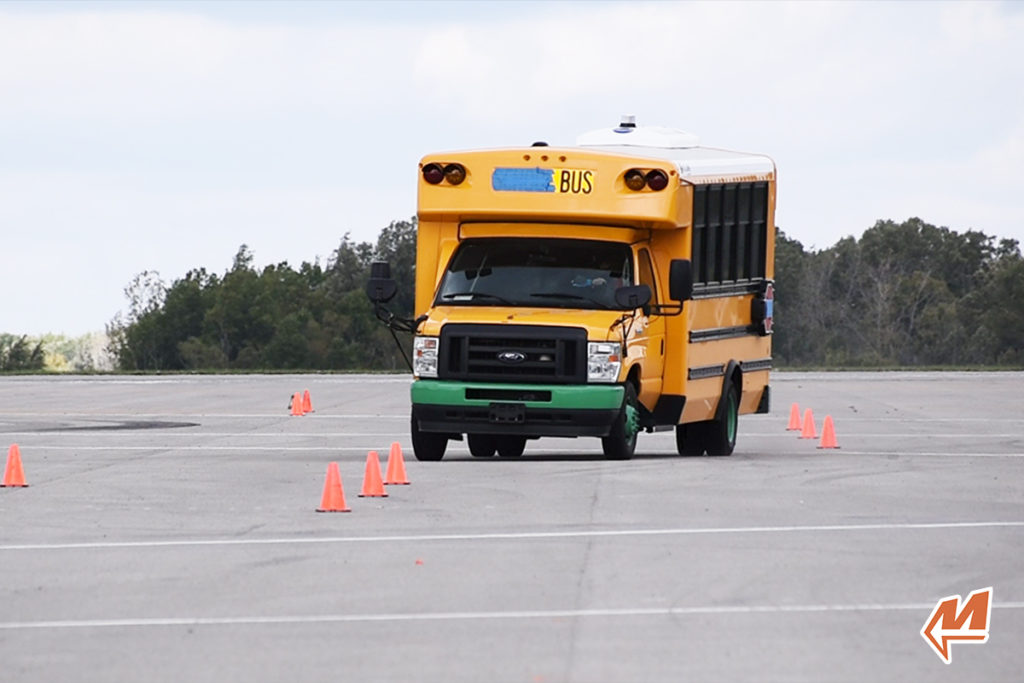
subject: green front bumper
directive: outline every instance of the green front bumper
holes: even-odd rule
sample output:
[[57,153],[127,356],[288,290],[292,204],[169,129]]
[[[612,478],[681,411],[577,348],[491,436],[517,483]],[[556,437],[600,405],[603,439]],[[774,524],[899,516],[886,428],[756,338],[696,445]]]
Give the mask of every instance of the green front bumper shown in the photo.
[[[459,382],[442,380],[417,380],[412,383],[411,394],[414,414],[423,432],[514,434],[526,436],[606,436],[621,413],[624,391],[622,385],[554,385]],[[518,420],[508,421],[508,412],[501,409],[511,405],[522,406]]]

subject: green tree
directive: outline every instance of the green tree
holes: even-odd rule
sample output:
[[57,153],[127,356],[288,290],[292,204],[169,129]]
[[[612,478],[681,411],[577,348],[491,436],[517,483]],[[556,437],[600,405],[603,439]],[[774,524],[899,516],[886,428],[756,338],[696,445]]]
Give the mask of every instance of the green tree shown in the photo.
[[1024,259],[1015,241],[1004,240],[999,249],[998,257],[986,274],[985,282],[968,300],[967,304],[971,309],[972,317],[977,323],[978,342],[988,341],[991,351],[990,361],[998,364],[1024,366]]
[[4,333],[0,335],[0,371],[7,372],[16,371],[39,370],[44,367],[45,357],[42,339],[33,345],[26,335],[18,336]]
[[117,360],[118,368],[128,370],[158,370],[167,369],[166,354],[166,339],[161,330],[162,309],[166,293],[166,287],[156,271],[143,271],[135,276],[124,290],[125,295],[129,302],[128,312],[125,317],[119,313],[106,328],[109,339],[108,350]]

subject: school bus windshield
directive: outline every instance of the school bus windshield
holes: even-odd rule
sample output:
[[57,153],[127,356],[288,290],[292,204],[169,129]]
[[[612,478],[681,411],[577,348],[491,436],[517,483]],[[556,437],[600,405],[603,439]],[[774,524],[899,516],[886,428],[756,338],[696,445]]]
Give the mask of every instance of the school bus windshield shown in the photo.
[[458,247],[444,275],[435,301],[437,305],[511,306],[594,309],[616,309],[614,294],[616,288],[633,284],[632,252],[629,245],[589,240],[500,238],[468,239]]

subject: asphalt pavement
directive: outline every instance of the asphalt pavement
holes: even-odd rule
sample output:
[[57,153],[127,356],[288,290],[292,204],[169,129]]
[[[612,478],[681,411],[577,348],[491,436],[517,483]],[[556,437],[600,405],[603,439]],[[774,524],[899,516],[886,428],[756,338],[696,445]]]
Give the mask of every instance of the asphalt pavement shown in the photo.
[[[0,377],[0,460],[18,443],[27,488],[0,488],[0,681],[517,681],[527,683],[610,681],[1020,681],[1024,664],[1024,373],[773,373],[772,413],[741,417],[734,456],[680,458],[671,433],[642,434],[633,461],[604,461],[598,439],[531,440],[522,459],[474,459],[459,441],[438,464],[414,461],[409,440],[409,379],[401,375]],[[953,642],[946,665],[920,633],[939,600],[992,586],[988,642]],[[369,449],[386,461],[393,442],[402,446],[410,486],[387,486],[388,498],[359,498]],[[839,449],[827,449],[786,429],[792,403],[812,411],[818,432],[826,415],[833,418]],[[329,462],[338,462],[349,513],[317,513]],[[291,395],[309,389],[314,413],[290,416]]]

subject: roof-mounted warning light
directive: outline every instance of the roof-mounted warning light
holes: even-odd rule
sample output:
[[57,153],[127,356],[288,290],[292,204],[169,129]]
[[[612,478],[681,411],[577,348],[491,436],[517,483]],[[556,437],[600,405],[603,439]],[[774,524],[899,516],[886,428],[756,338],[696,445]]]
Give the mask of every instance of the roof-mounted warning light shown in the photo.
[[443,166],[437,163],[429,163],[422,167],[422,174],[425,181],[432,185],[437,185],[444,181],[451,185],[456,186],[462,183],[466,177],[466,171],[465,167],[457,163],[450,163]]
[[646,181],[644,174],[640,169],[631,169],[624,174],[624,182],[629,189],[635,191],[640,191],[645,187]]
[[430,184],[435,185],[440,183],[444,178],[444,173],[442,167],[438,164],[432,163],[425,165],[422,169],[422,174],[425,181]]
[[646,187],[653,191],[660,191],[664,189],[668,186],[669,179],[666,173],[659,169],[652,169],[645,172],[643,169],[632,168],[626,171],[623,177],[623,181],[628,188],[633,191],[641,191]]
[[465,168],[460,164],[453,163],[445,166],[444,171],[444,176],[448,183],[452,185],[458,185],[464,181],[466,176]]
[[668,177],[664,172],[658,169],[653,169],[646,174],[645,179],[647,185],[651,190],[658,191],[665,189],[668,184]]

